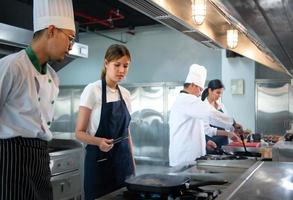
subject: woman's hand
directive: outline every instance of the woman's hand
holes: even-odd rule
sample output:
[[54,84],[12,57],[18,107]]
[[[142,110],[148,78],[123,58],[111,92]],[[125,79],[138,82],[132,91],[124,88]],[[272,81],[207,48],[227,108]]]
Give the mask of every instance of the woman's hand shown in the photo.
[[113,139],[99,138],[99,141],[98,146],[101,151],[106,152],[110,151],[113,147],[114,146],[113,143]]
[[228,132],[228,136],[232,141],[236,142],[240,142],[241,140],[236,133],[232,132]]
[[208,150],[213,150],[217,148],[217,144],[211,140],[208,140],[206,146]]

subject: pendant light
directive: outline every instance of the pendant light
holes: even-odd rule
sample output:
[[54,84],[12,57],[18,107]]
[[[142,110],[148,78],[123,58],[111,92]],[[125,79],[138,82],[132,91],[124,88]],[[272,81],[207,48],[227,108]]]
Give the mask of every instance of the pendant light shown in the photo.
[[191,0],[192,2],[192,18],[194,22],[198,25],[201,25],[204,21],[206,14],[206,0]]
[[227,30],[227,46],[231,49],[233,49],[237,47],[238,41],[238,30],[233,28],[231,28]]

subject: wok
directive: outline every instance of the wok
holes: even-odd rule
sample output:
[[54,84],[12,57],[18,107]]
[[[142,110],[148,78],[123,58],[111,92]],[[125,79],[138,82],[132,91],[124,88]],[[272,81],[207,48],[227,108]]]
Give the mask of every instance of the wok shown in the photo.
[[244,140],[244,136],[242,135],[240,135],[241,140],[245,151],[243,152],[237,151],[239,152],[234,152],[234,155],[242,156],[253,157],[261,157],[261,153],[255,152],[248,152],[246,148],[246,146]]
[[214,149],[214,153],[216,154],[209,154],[205,156],[202,156],[196,159],[196,161],[201,160],[241,160],[246,159],[248,158],[243,155],[238,155],[231,152],[227,152],[227,151],[221,148],[218,147]]
[[178,175],[156,174],[144,174],[142,175],[130,178],[125,181],[126,182],[126,186],[129,191],[137,192],[152,193],[164,195],[173,194],[177,194],[183,191],[190,189],[198,189],[198,187],[210,185],[221,185],[227,183],[227,181],[225,180],[221,180],[217,179],[213,180],[206,180],[204,181],[191,179],[185,176]]

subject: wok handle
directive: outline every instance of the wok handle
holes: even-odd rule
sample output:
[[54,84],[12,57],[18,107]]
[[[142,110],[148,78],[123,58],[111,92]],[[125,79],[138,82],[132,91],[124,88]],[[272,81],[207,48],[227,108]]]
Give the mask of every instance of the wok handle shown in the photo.
[[246,144],[245,146],[244,137],[241,133],[240,137],[245,151],[247,154]]
[[222,185],[228,183],[228,181],[226,180],[219,180],[203,181],[199,181],[201,180],[197,181],[194,180],[190,181],[191,182],[185,184],[187,189],[191,189],[195,190],[199,188],[198,187],[206,186],[211,185]]

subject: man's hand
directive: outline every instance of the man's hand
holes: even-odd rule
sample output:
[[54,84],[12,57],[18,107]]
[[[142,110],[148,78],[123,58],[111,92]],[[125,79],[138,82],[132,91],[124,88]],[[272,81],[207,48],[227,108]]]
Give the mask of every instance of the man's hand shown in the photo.
[[206,145],[207,149],[210,150],[214,150],[216,147],[217,149],[217,147],[216,143],[211,140],[208,140],[207,144]]

